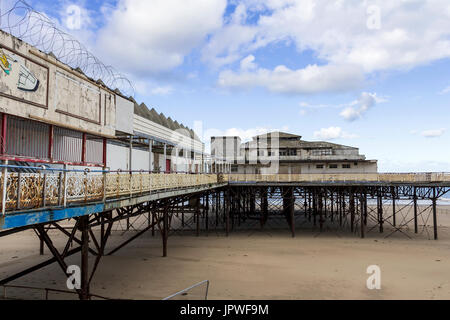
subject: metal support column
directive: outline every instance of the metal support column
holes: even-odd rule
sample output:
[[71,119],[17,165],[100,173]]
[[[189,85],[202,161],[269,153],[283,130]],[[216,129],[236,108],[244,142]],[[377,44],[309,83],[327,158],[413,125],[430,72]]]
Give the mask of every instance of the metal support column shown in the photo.
[[89,300],[89,267],[88,263],[89,245],[89,215],[80,217],[81,245],[81,285],[80,300]]

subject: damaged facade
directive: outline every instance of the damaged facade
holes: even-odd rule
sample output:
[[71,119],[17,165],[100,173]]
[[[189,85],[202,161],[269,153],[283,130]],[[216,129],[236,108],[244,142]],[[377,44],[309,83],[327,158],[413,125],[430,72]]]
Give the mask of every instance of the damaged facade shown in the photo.
[[0,136],[1,142],[0,159],[11,164],[29,166],[33,163],[43,163],[48,166],[73,168],[86,167],[101,167],[113,170],[145,170],[160,172],[206,172],[210,171],[209,158],[204,152],[204,145],[191,129],[164,115],[137,103],[133,98],[123,96],[120,91],[109,88],[100,80],[95,80],[87,76],[79,69],[74,69],[62,63],[51,53],[44,53],[25,42],[5,32],[0,31]]
[[271,174],[275,173],[284,174],[311,174],[334,173],[377,173],[377,160],[366,160],[366,156],[359,154],[358,148],[321,141],[312,142],[302,140],[301,136],[283,132],[273,132],[253,137],[251,141],[242,143],[240,137],[211,137],[211,153],[213,157],[222,157],[231,163],[231,173],[248,174]]

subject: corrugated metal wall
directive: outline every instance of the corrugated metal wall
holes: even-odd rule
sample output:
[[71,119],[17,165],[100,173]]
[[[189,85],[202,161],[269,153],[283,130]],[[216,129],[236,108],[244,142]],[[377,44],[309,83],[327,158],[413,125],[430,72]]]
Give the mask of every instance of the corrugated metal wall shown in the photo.
[[86,157],[85,161],[89,163],[100,164],[104,163],[103,162],[103,139],[95,136],[87,135],[86,138]]
[[40,122],[32,121],[11,116],[8,116],[6,135],[7,144],[6,149],[6,153],[10,155],[24,156],[42,159],[47,159],[49,150],[49,126]]
[[[7,117],[6,140],[6,146],[5,155],[12,156],[26,157],[32,159],[50,160],[50,155],[51,125],[31,120],[8,115]],[[83,142],[83,133],[77,131],[54,126],[53,133],[53,145],[51,159],[55,162],[66,162],[82,164]],[[86,151],[84,163],[103,165],[103,138],[96,136],[86,134]],[[2,132],[2,122],[0,118],[0,132]]]
[[75,162],[80,163],[82,160],[82,140],[83,133],[79,132],[73,130],[55,127],[53,137],[53,159],[56,161],[62,161]]

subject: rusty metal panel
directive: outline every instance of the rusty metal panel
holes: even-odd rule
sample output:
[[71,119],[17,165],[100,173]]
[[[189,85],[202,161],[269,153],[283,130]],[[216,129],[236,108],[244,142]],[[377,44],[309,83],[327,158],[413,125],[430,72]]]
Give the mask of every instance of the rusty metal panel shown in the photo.
[[58,127],[54,127],[54,135],[53,139],[54,143],[53,150],[53,159],[57,161],[63,161],[80,163],[82,159],[82,133],[72,130],[62,128]]
[[26,119],[22,119],[17,117],[9,116],[7,123],[7,138],[6,153],[11,155],[31,157],[41,159],[48,159],[49,141],[49,125]]

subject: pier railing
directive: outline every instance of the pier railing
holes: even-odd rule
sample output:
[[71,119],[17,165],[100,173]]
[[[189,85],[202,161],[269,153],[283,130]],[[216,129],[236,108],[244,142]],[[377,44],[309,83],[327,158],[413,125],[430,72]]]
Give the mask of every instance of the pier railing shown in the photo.
[[[142,171],[130,171],[78,170],[50,169],[46,168],[31,168],[39,172],[20,172],[21,169],[30,169],[30,167],[23,168],[18,166],[2,166],[3,170],[0,179],[2,199],[1,203],[2,215],[10,211],[15,211],[56,206],[65,206],[75,203],[102,201],[113,198],[119,198],[125,196],[137,196],[147,193],[216,184],[220,181],[217,174],[162,173],[154,173]],[[13,169],[19,172],[12,172]]]
[[230,174],[224,175],[224,180],[231,182],[384,182],[413,183],[450,182],[450,173],[371,173],[351,174],[343,173],[341,174]]
[[[450,173],[405,173],[359,174],[201,174],[179,173],[154,173],[146,171],[128,171],[82,170],[71,170],[37,167],[26,167],[1,165],[2,170],[0,178],[1,194],[1,212],[4,216],[7,212],[48,207],[65,206],[75,203],[102,201],[115,198],[138,196],[147,193],[156,192],[223,183],[244,182],[366,182],[432,183],[443,182],[450,182]],[[24,169],[30,170],[35,172],[23,172]]]

